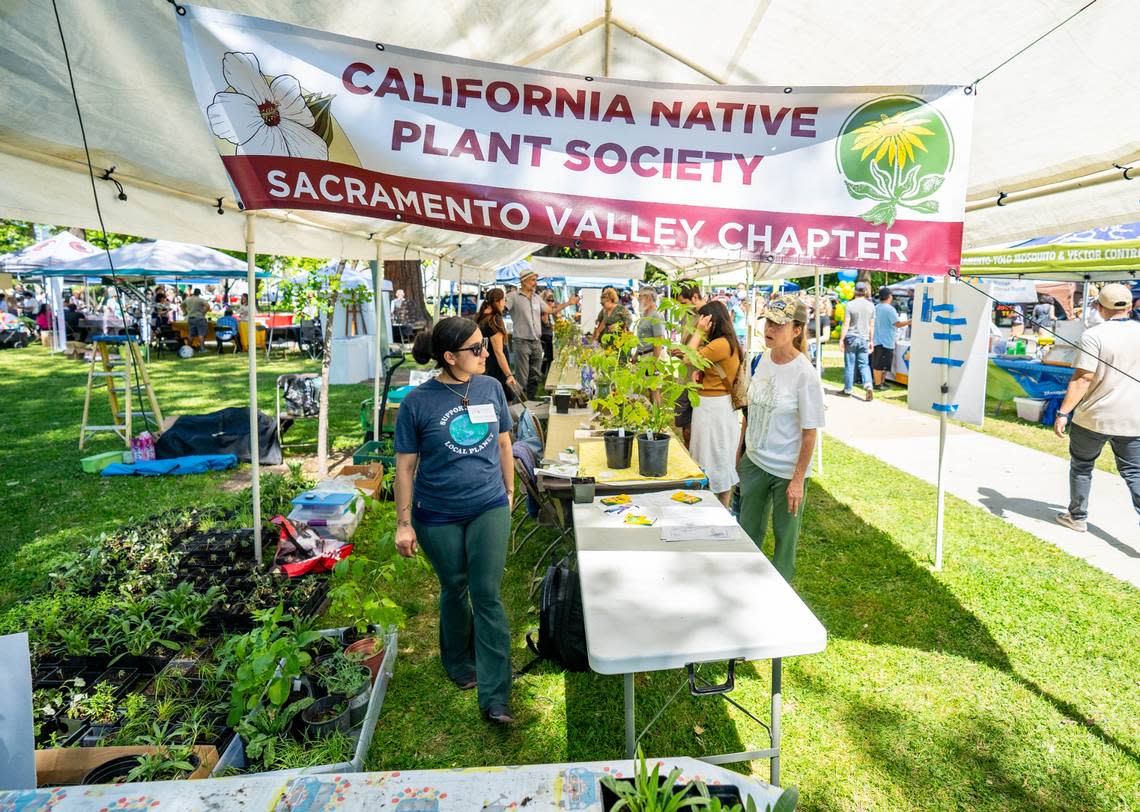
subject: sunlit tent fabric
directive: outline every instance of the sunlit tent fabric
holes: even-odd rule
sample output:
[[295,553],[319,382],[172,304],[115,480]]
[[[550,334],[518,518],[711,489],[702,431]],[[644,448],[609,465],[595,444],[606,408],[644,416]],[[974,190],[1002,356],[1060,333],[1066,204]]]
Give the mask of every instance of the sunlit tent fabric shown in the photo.
[[[832,0],[776,0],[755,4],[710,0],[699,7],[673,0],[632,0],[591,8],[570,0],[544,2],[541,14],[520,13],[518,3],[494,0],[457,6],[393,0],[379,16],[371,0],[318,4],[303,0],[230,0],[227,9],[304,26],[452,55],[528,65],[580,75],[605,75],[645,81],[796,85],[894,85],[919,81],[972,83],[1084,5],[1084,0],[962,0],[949,7],[892,0],[857,4],[837,14]],[[1128,77],[1140,74],[1140,52],[1133,39],[1140,26],[1140,3],[1097,3],[981,82],[977,91],[966,227],[966,246],[982,246],[1134,218],[1136,191],[1120,169],[1140,158],[1140,105],[1123,103]],[[111,181],[97,181],[108,229],[238,250],[244,247],[244,226],[214,144],[194,101],[170,4],[152,3],[141,9],[134,0],[58,0],[98,178],[112,167],[128,198],[120,201]],[[97,227],[81,144],[50,0],[0,5],[0,217]],[[436,258],[466,269],[495,269],[534,252],[537,245],[336,214],[257,212],[257,250],[279,254],[367,259]]]
[[[163,240],[156,240],[128,244],[107,252],[101,251],[91,256],[73,262],[65,268],[57,268],[47,272],[47,276],[111,275],[113,266],[114,274],[129,277],[198,278],[246,279],[247,263],[207,247]],[[259,278],[268,278],[272,275],[263,271],[258,273]]]
[[42,275],[46,272],[70,266],[74,262],[95,255],[103,250],[66,230],[51,237],[13,253],[0,256],[0,271],[17,275]]
[[1020,276],[1058,281],[1100,281],[1140,279],[1140,221],[1026,240],[1009,246],[963,252],[961,273],[968,275],[1001,276]]

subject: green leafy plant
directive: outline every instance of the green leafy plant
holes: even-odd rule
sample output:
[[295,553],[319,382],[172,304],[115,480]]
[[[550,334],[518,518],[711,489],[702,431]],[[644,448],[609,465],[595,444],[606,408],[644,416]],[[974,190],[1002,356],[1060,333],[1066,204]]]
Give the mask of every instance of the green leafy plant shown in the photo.
[[111,724],[118,718],[114,686],[108,683],[100,683],[95,686],[91,692],[79,691],[70,694],[68,701],[68,716],[73,718],[86,720],[96,724],[106,725]]
[[330,694],[340,694],[350,698],[359,694],[370,683],[370,670],[353,661],[342,652],[338,652],[321,661],[316,668],[316,674],[319,684]]
[[[605,812],[678,812],[683,809],[701,810],[705,812],[759,812],[755,802],[750,796],[744,804],[722,802],[719,798],[710,796],[705,782],[695,781],[688,785],[677,785],[683,770],[675,768],[662,778],[657,763],[650,771],[640,744],[637,750],[633,782],[608,775],[601,778],[601,783],[612,791],[619,799]],[[775,803],[765,805],[765,812],[794,812],[798,799],[798,791],[794,788],[786,788]]]
[[306,697],[285,705],[263,705],[258,707],[234,728],[244,741],[245,753],[248,758],[266,765],[274,762],[276,758],[276,748],[289,733],[294,717],[315,701],[310,697]]
[[355,628],[358,633],[365,633],[370,626],[403,625],[404,614],[400,606],[390,597],[388,588],[393,583],[405,562],[394,554],[394,536],[389,531],[376,544],[376,557],[371,558],[355,549],[352,555],[337,563],[333,571],[333,585],[330,591],[331,613]]
[[171,731],[169,725],[155,722],[147,733],[138,737],[138,744],[155,748],[154,752],[140,755],[138,765],[129,772],[127,778],[128,782],[144,781],[175,780],[185,778],[196,769],[195,763],[196,759],[193,749],[196,732],[184,730]]
[[230,726],[236,725],[245,713],[257,707],[264,697],[271,706],[279,708],[285,704],[291,692],[292,680],[302,674],[312,661],[308,648],[321,636],[293,617],[285,615],[283,605],[279,604],[272,609],[254,612],[259,625],[248,633],[228,638],[221,649],[218,665],[220,674],[232,679],[230,706],[227,722]]
[[166,628],[172,633],[191,638],[196,637],[205,623],[210,611],[218,602],[221,596],[220,588],[212,585],[204,592],[197,592],[191,583],[183,582],[170,589],[158,594],[156,598],[157,610],[162,615]]

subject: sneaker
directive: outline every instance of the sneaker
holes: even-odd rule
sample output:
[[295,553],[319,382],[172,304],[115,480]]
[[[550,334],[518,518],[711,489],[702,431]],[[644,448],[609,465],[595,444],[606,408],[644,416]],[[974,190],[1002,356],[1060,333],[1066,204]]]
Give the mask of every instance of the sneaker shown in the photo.
[[845,390],[835,391],[835,395],[841,397],[852,397],[852,392]]
[[874,391],[872,387],[865,387],[865,401],[869,402],[873,400],[874,396]]
[[471,674],[459,679],[451,678],[454,684],[461,690],[469,690],[477,686],[477,675],[473,671]]
[[506,726],[512,724],[516,721],[508,706],[504,705],[493,705],[484,711],[484,715],[487,720],[494,724]]
[[889,384],[883,383],[885,384],[878,385],[874,387],[875,391],[885,391],[890,389]]
[[1073,518],[1068,512],[1057,514],[1056,520],[1059,524],[1077,532],[1087,532],[1087,521]]

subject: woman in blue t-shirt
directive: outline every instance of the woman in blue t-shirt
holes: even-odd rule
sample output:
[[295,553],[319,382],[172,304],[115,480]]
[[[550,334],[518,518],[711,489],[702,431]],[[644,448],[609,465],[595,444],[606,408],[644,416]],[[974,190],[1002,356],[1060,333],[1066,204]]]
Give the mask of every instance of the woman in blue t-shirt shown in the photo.
[[509,708],[511,677],[511,635],[500,592],[507,554],[514,483],[514,463],[509,433],[512,421],[500,382],[484,374],[488,341],[472,320],[453,316],[416,336],[412,355],[419,364],[433,359],[441,371],[438,377],[423,383],[405,397],[399,410],[395,435],[396,471],[397,551],[410,558],[421,545],[440,582],[440,650],[445,672],[462,690],[477,686],[480,709],[488,720],[504,725],[514,721]]

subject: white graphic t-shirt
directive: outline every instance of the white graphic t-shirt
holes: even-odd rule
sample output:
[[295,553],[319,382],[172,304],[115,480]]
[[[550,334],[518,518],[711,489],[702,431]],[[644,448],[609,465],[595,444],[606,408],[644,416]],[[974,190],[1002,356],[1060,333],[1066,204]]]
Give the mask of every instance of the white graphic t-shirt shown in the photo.
[[[775,476],[785,479],[792,479],[800,450],[803,430],[824,427],[824,410],[822,389],[813,366],[804,354],[798,354],[794,360],[785,364],[775,364],[769,351],[762,356],[753,374],[749,390],[746,441],[746,454],[755,465]],[[805,476],[810,476],[810,461]]]

